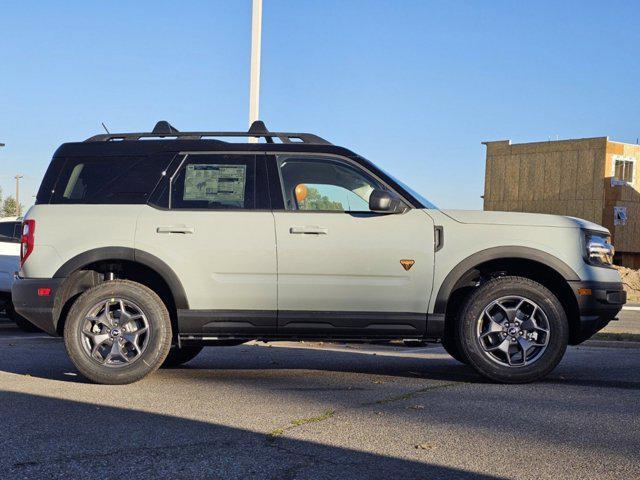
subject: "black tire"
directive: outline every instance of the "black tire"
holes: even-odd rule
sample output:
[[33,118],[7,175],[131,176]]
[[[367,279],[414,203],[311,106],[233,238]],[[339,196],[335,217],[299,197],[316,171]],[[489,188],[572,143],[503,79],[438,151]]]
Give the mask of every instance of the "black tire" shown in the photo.
[[13,303],[11,301],[7,301],[5,305],[5,312],[8,318],[16,324],[20,330],[30,333],[35,333],[43,331],[25,318],[19,314],[15,311]]
[[[103,384],[127,384],[140,380],[160,367],[169,353],[172,337],[171,321],[166,307],[157,294],[145,286],[129,280],[113,280],[101,284],[86,291],[75,301],[68,314],[64,329],[64,339],[67,352],[71,360],[82,375],[92,382]],[[148,323],[145,346],[133,362],[116,367],[106,365],[93,358],[85,349],[86,338],[82,331],[86,317],[92,308],[102,302],[106,302],[110,299],[120,299],[135,304],[144,315]],[[124,336],[124,331],[120,334]]]
[[180,348],[176,346],[171,348],[168,355],[162,364],[162,368],[171,368],[179,366],[185,364],[193,359],[202,351],[203,347],[199,346],[187,346]]
[[446,335],[442,340],[442,345],[447,353],[456,360],[461,363],[468,365],[469,363],[468,359],[465,357],[457,338],[457,332],[454,332],[450,335]]
[[[536,381],[544,377],[554,369],[561,360],[566,350],[569,333],[568,322],[565,311],[556,296],[544,286],[530,279],[514,276],[506,276],[493,279],[478,287],[470,296],[461,310],[458,321],[459,344],[470,365],[486,378],[500,383],[524,383]],[[484,311],[497,299],[520,297],[534,303],[543,313],[548,325],[547,347],[532,359],[532,363],[526,364],[523,357],[518,363],[524,364],[511,366],[502,364],[485,351],[478,337],[478,324],[484,316]],[[508,334],[498,331],[496,335],[507,336],[506,341],[498,337],[493,343],[497,345],[509,340]],[[514,351],[518,352],[519,340],[514,339]]]

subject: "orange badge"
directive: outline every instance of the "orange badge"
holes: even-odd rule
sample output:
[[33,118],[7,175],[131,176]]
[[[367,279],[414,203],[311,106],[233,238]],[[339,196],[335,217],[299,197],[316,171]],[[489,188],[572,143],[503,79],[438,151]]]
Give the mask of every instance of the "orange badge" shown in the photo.
[[415,263],[415,261],[410,259],[403,259],[399,261],[405,270],[406,271],[410,270]]

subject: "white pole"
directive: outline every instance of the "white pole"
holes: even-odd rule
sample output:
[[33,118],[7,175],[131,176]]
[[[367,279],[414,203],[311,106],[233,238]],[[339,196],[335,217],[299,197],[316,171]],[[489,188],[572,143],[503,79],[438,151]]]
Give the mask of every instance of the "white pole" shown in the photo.
[[[251,54],[250,79],[250,85],[249,126],[259,118],[259,101],[260,79],[261,43],[262,7],[262,0],[253,0],[252,17],[252,31]],[[258,143],[258,138],[254,137],[250,137],[248,142],[253,143]]]
[[22,176],[24,175],[16,174],[15,178],[16,182],[15,198],[16,202],[16,216],[20,216],[21,212],[19,196],[20,193],[19,184],[20,179],[24,177]]

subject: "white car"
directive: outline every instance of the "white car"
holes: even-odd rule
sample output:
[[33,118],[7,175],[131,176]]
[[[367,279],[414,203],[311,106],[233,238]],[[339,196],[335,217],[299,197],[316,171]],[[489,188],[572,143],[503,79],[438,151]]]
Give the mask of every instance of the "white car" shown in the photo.
[[[64,337],[67,352],[80,373],[96,383],[119,384],[137,381],[163,365],[177,365],[193,359],[204,346],[232,345],[251,340],[441,341],[447,352],[494,382],[519,383],[541,379],[559,363],[568,344],[579,345],[617,316],[627,298],[618,272],[612,267],[614,252],[608,229],[581,219],[536,214],[439,210],[420,195],[357,154],[311,134],[270,132],[259,121],[247,132],[181,132],[161,121],[152,132],[98,135],[84,142],[64,144],[57,150],[23,224],[20,273],[11,290],[17,312],[48,333]],[[231,143],[215,137],[262,137],[265,143]]]
[[0,218],[0,301],[4,304],[4,308],[8,317],[12,320],[17,323],[20,328],[26,331],[36,331],[38,329],[25,319],[14,311],[11,296],[11,290],[16,273],[19,269],[20,257],[20,241],[22,225],[22,218],[13,216]]
[[10,297],[14,276],[19,269],[20,243],[21,227],[22,223],[21,218],[15,217],[5,217],[0,219],[0,291],[5,300],[7,295]]

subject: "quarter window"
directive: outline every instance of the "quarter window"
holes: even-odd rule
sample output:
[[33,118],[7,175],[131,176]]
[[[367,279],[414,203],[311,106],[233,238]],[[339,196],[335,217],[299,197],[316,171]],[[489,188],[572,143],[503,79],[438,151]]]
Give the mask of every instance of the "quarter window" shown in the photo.
[[151,193],[161,178],[170,158],[161,162],[157,158],[149,157],[106,156],[102,157],[71,157],[67,159],[62,170],[50,203],[95,204],[135,204],[146,203]]
[[369,198],[373,189],[385,189],[380,183],[365,172],[360,170],[345,162],[331,158],[298,156],[278,156],[278,163],[283,187],[286,209],[302,211],[365,212],[369,212]]

